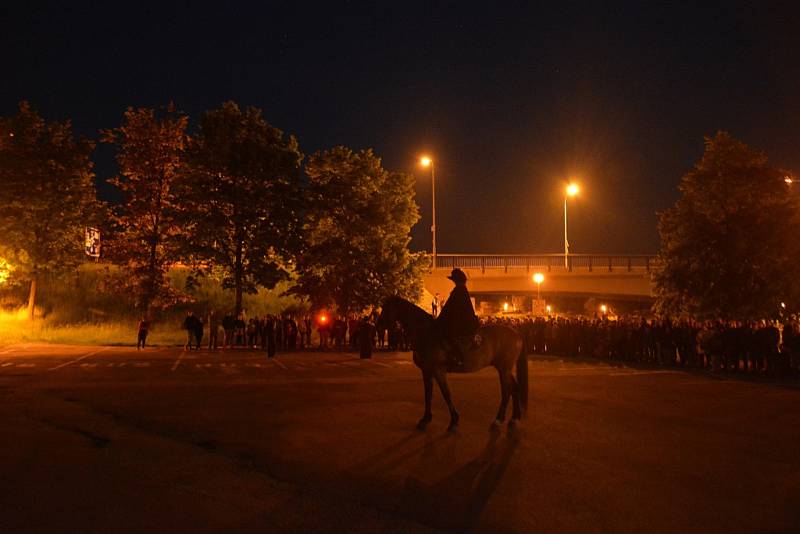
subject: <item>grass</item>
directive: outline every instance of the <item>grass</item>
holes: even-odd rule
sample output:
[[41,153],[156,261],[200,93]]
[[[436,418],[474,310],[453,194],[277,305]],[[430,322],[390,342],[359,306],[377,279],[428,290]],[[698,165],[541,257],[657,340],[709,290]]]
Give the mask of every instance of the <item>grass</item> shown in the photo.
[[[28,321],[24,309],[17,312],[0,312],[0,346],[19,343],[34,342],[63,344],[132,346],[136,344],[137,330],[137,321],[123,320],[93,323],[89,322],[70,324],[53,324],[46,319],[38,318]],[[157,323],[152,324],[147,345],[168,346],[179,346],[184,344],[186,335],[178,323]]]
[[[118,267],[106,264],[85,263],[68,276],[41,278],[38,295],[36,319],[29,320],[21,307],[27,300],[27,284],[0,288],[0,346],[18,343],[32,342],[103,345],[136,345],[136,327],[141,312],[132,307],[130,297],[122,288],[125,275]],[[185,344],[185,332],[181,327],[187,310],[204,316],[213,308],[220,316],[234,307],[232,291],[224,290],[218,280],[208,277],[201,279],[200,284],[190,289],[183,289],[189,272],[185,268],[175,267],[169,273],[171,285],[184,292],[185,300],[169,309],[160,311],[151,321],[148,345],[175,346]],[[283,296],[289,284],[283,283],[271,291],[261,287],[257,294],[244,294],[243,307],[249,316],[260,316],[305,308],[304,304],[294,297]]]

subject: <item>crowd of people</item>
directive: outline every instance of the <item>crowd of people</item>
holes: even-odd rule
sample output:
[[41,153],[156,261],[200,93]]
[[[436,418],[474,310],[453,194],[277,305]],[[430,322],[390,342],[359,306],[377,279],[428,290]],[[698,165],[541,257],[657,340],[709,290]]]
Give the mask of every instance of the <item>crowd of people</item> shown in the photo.
[[[558,317],[514,318],[484,317],[481,324],[503,324],[516,329],[523,335],[527,352],[531,354],[556,355],[569,358],[588,357],[628,363],[712,369],[716,371],[761,373],[773,375],[800,375],[800,318],[791,316],[782,321],[760,321],[756,322],[718,321],[700,323],[695,321],[633,317],[610,320],[606,318]],[[213,311],[202,317],[189,311],[182,325],[187,334],[185,350],[197,350],[204,346],[211,350],[246,348],[266,350],[270,357],[278,352],[309,349],[358,351],[364,354],[373,350],[404,351],[413,349],[410,340],[399,323],[387,329],[376,329],[378,312],[362,317],[295,315],[287,314],[247,318],[244,313],[236,318],[231,312],[220,317]],[[150,323],[144,319],[139,323],[138,346],[144,348]]]
[[[186,333],[185,350],[199,350],[204,347],[213,350],[241,349],[245,348],[265,350],[271,358],[278,352],[310,349],[317,348],[321,350],[357,350],[367,358],[374,348],[390,348],[394,350],[406,350],[410,347],[405,341],[399,342],[395,329],[388,333],[389,343],[385,343],[387,332],[377,333],[375,326],[378,314],[374,313],[360,318],[339,316],[331,320],[325,313],[313,318],[308,314],[297,317],[290,313],[248,318],[246,312],[239,314],[227,313],[221,317],[213,310],[204,316],[197,315],[190,309],[183,320],[182,328]],[[151,322],[144,317],[138,322],[137,349],[145,348]],[[312,333],[316,334],[312,345]]]
[[708,368],[716,371],[765,373],[775,375],[800,374],[800,322],[793,316],[783,321],[761,321],[748,323],[735,321],[711,321],[702,323],[689,320],[622,318],[613,321],[606,318],[537,318],[515,319],[487,318],[483,323],[502,323],[513,327],[523,333],[528,353],[559,355],[565,357],[590,357],[622,362],[666,366]]

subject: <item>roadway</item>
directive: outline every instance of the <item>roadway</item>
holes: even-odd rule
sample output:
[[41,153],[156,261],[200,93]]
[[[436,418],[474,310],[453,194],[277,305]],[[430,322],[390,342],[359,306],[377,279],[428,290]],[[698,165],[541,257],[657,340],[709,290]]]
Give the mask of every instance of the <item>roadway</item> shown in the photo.
[[427,433],[413,430],[422,411],[420,378],[408,354],[379,353],[370,361],[345,353],[295,353],[268,360],[257,351],[189,352],[164,347],[138,352],[130,348],[22,345],[0,348],[0,474],[0,531],[152,532],[284,531],[413,532],[466,530],[488,532],[787,532],[800,530],[800,391],[791,387],[673,370],[614,367],[601,362],[532,357],[529,417],[518,431],[488,432],[500,393],[493,370],[451,377],[451,386],[462,417],[457,433],[446,433],[447,413],[437,392],[432,423]]

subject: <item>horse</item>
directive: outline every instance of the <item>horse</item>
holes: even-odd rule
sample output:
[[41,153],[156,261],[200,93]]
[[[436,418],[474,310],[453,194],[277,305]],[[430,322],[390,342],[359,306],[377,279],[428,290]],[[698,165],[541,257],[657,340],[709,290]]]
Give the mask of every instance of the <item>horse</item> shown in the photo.
[[[431,406],[433,381],[435,379],[450,412],[449,432],[457,428],[460,416],[453,403],[446,376],[448,372],[476,372],[488,366],[496,367],[501,385],[501,403],[491,428],[499,429],[505,421],[509,399],[512,399],[512,418],[509,422],[509,429],[518,425],[527,406],[528,392],[528,365],[522,337],[517,331],[507,326],[497,325],[482,326],[477,333],[482,341],[478,347],[465,352],[463,366],[456,370],[449,369],[448,348],[437,330],[434,317],[421,308],[399,297],[390,297],[384,302],[377,324],[379,328],[386,328],[398,322],[411,337],[414,363],[422,372],[425,397],[425,412],[416,427],[423,431],[432,420]],[[516,378],[513,372],[516,366]]]

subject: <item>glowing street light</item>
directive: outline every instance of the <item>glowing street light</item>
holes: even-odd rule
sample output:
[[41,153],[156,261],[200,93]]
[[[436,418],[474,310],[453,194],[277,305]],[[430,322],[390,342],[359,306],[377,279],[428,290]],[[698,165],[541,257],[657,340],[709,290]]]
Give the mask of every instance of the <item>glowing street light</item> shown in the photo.
[[793,180],[794,181],[792,177],[788,175],[787,174],[784,178],[784,182],[788,185],[789,185],[793,184]]
[[546,305],[546,310],[549,316],[550,313],[551,315],[552,309],[551,305]]
[[564,206],[564,245],[565,255],[564,253],[565,268],[569,268],[569,263],[568,259],[569,251],[569,246],[567,228],[567,198],[576,196],[579,192],[579,186],[574,183],[570,183],[565,187]]
[[432,234],[432,266],[435,270],[437,266],[436,239],[436,226],[435,181],[435,166],[433,160],[427,156],[420,157],[421,166],[426,167],[430,167],[431,173],[432,199],[432,224],[431,228]]
[[607,305],[603,304],[600,307],[600,309],[603,315],[606,315],[608,310],[608,309]]
[[544,279],[544,275],[541,273],[535,273],[532,278],[533,280],[537,285],[537,300],[540,300],[540,286]]
[[509,306],[508,302],[504,302],[503,304],[503,308],[504,312],[508,312]]

